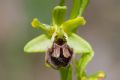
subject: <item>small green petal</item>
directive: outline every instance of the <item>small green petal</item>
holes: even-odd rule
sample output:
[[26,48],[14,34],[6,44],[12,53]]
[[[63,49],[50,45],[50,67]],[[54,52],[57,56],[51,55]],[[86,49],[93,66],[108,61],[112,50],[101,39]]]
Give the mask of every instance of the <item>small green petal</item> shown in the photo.
[[85,25],[86,21],[85,21],[84,17],[76,17],[78,18],[71,19],[63,23],[61,26],[67,34],[68,33],[69,33],[73,32],[76,28],[82,25]]
[[57,25],[60,26],[64,21],[66,14],[67,7],[65,6],[57,6],[54,8],[53,15],[53,25]]
[[79,54],[80,53],[87,53],[91,51],[92,51],[92,49],[89,43],[83,39],[79,36],[73,33],[68,37],[67,43],[68,41],[68,45],[72,47],[74,50],[74,52]]
[[26,44],[24,48],[24,51],[27,52],[31,53],[32,52],[45,52],[47,49],[51,44],[51,40],[49,39],[48,38],[45,34],[43,34],[35,38]]
[[37,18],[34,18],[32,22],[31,23],[32,27],[35,28],[40,28],[46,31],[47,31],[47,26],[46,25],[41,23]]
[[36,18],[34,18],[32,22],[31,23],[31,24],[33,28],[37,28],[40,24],[39,20]]

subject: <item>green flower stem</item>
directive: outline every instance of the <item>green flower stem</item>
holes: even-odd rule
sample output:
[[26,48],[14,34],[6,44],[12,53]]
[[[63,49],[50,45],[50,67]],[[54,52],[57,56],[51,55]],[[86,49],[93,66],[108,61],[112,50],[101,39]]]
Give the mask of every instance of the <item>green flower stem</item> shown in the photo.
[[65,0],[61,0],[59,4],[60,6],[64,6],[65,4]]
[[60,70],[61,80],[72,80],[72,66],[70,64],[69,66],[65,68],[61,68]]
[[90,0],[80,0],[81,2],[79,11],[79,15],[77,16],[82,16],[84,12],[88,5],[89,1]]
[[80,4],[81,0],[73,0],[73,5],[70,18],[72,19],[77,17],[79,13]]
[[77,80],[104,80],[106,76],[105,72],[104,71],[100,71],[96,73],[89,76],[87,75],[85,71],[83,73],[81,77],[80,75],[80,71],[79,60],[75,59],[74,60],[75,65],[77,76]]
[[[79,60],[75,59],[74,60],[75,65],[76,73],[77,80],[81,80],[82,78],[87,78],[87,75],[85,71],[83,73],[81,77],[80,74],[80,69],[79,64]],[[84,80],[85,79],[83,79],[83,80]]]
[[78,17],[82,16],[85,10],[86,9],[89,2],[89,0],[73,0],[73,5],[70,18],[72,19],[77,17],[80,16]]
[[80,77],[84,76],[84,73],[88,63],[90,62],[93,57],[94,53],[92,50],[91,52],[87,53],[83,53],[80,59],[78,67],[79,67],[79,73]]

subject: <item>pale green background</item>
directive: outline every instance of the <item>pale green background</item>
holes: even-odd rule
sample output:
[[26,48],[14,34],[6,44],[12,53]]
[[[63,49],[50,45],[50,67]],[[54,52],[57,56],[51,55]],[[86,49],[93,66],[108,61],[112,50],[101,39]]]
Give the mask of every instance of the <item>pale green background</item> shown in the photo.
[[[35,37],[42,33],[41,32],[41,31],[33,29],[30,24],[32,20],[34,17],[38,17],[42,22],[50,24],[51,16],[51,11],[53,7],[54,6],[55,6],[58,0],[0,0],[0,80],[60,80],[58,72],[55,70],[46,68],[44,64],[44,54],[24,54],[23,49],[24,45],[30,40]],[[88,71],[89,73],[93,73],[99,70],[104,70],[107,72],[108,76],[106,80],[119,80],[120,78],[120,41],[120,4],[120,0],[91,0],[91,2],[85,13],[85,16],[88,22],[86,26],[79,28],[79,34],[86,39],[91,43],[95,51],[95,56],[91,63],[90,63],[88,67]],[[67,2],[69,2],[68,6],[71,6],[71,0],[67,0]]]

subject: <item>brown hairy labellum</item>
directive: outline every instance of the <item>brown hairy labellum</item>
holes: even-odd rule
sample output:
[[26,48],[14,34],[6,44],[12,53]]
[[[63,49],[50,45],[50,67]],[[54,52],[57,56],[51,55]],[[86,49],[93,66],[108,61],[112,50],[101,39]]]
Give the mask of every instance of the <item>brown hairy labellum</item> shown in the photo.
[[69,47],[69,46],[66,41],[65,37],[61,38],[55,38],[55,39],[51,48],[49,48],[46,54],[46,57],[45,58],[47,63],[52,67],[56,69],[58,69],[62,67],[67,67],[71,61],[73,54],[73,49]]

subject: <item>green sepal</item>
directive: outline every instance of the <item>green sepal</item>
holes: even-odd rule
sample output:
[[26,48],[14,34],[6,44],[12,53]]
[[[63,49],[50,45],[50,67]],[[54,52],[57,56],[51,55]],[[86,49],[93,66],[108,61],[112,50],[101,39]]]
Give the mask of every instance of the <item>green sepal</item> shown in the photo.
[[81,53],[90,53],[88,52],[93,51],[92,48],[89,43],[79,36],[73,33],[69,35],[67,42],[69,46],[73,48],[74,52],[78,54]]
[[53,11],[53,25],[55,25],[60,26],[64,21],[65,20],[67,7],[65,6],[56,6]]
[[64,22],[61,26],[66,33],[69,33],[74,32],[76,31],[74,30],[80,26],[85,25],[86,22],[84,18],[82,17],[76,17],[78,18],[67,20],[69,21]]
[[47,35],[43,34],[39,36],[30,41],[25,45],[24,50],[26,52],[30,53],[35,52],[33,53],[38,52],[45,52],[50,45],[51,45],[51,41],[48,37]]
[[70,64],[68,67],[62,68],[60,70],[61,80],[72,80],[72,66]]

